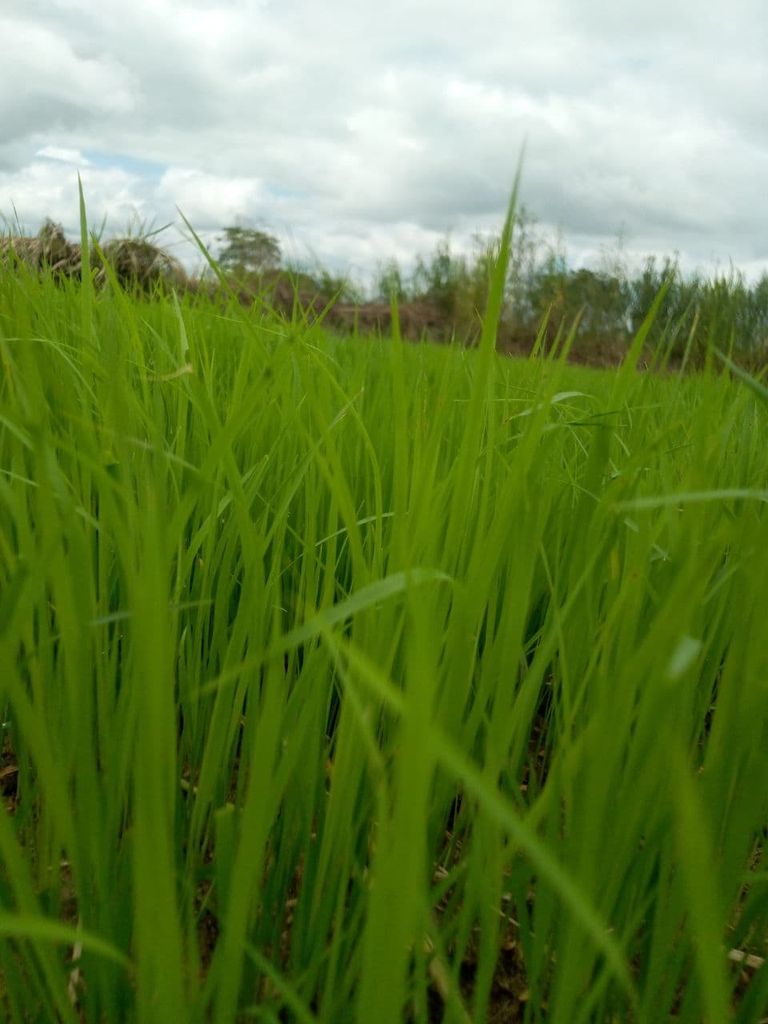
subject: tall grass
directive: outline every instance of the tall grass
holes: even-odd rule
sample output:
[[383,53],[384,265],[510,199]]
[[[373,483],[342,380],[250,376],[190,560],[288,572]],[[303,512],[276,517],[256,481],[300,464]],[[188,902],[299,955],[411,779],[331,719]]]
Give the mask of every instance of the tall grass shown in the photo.
[[575,369],[560,359],[500,360],[493,354],[493,297],[481,351],[328,338],[320,330],[196,298],[146,300],[40,277],[21,268],[0,273],[0,686],[4,808],[0,816],[0,1001],[8,1021],[355,1021],[696,1022],[752,1024],[768,1014],[766,830],[768,819],[768,607],[766,403],[763,392],[710,370],[695,379]]

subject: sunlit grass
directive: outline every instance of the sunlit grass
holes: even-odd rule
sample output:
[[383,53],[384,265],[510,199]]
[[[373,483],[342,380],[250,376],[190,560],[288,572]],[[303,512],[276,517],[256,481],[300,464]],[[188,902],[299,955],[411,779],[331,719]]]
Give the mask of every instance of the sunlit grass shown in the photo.
[[713,372],[687,378],[636,373],[642,338],[621,372],[579,370],[558,359],[502,360],[493,354],[494,287],[479,351],[327,336],[317,329],[199,298],[140,300],[117,290],[61,285],[19,269],[0,273],[0,698],[4,813],[0,813],[0,1001],[8,1021],[353,1021],[698,1022],[751,1024],[768,1014],[768,888],[763,850],[768,812],[768,555],[766,406],[763,386]]

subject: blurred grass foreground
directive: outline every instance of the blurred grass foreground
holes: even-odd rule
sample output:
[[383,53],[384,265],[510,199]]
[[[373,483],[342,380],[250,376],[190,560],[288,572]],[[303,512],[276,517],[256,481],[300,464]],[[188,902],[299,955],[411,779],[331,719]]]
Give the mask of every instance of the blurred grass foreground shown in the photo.
[[[395,324],[362,342],[340,336],[298,302],[287,315],[262,298],[244,305],[235,287],[211,292],[179,286],[171,263],[142,291],[105,248],[71,275],[56,253],[8,256],[0,270],[0,1013],[7,1022],[415,1022],[754,1024],[768,1015],[766,826],[768,822],[768,501],[767,390],[735,362],[735,335],[712,327],[695,375],[681,372],[700,335],[676,320],[674,284],[650,280],[646,316],[630,323],[621,367],[597,370],[567,364],[590,313],[558,325],[552,303],[527,359],[500,358],[514,228],[508,220],[489,268],[476,345],[405,345]],[[641,358],[667,373],[637,372]]]

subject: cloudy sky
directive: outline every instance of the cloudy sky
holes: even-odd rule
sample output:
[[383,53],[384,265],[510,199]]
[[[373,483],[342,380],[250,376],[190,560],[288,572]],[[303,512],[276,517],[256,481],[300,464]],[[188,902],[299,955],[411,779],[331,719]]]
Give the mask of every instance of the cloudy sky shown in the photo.
[[[379,4],[341,0],[221,0],[216,6],[192,0],[3,0],[0,4],[0,215],[34,233],[47,215],[78,232],[77,171],[82,175],[92,225],[107,219],[107,233],[123,233],[130,223],[157,227],[179,221],[178,207],[209,241],[224,225],[237,223],[274,232],[292,261],[316,260],[363,280],[380,261],[392,255],[407,264],[417,252],[428,253],[447,231],[458,249],[476,232],[498,229],[522,145],[526,144],[521,200],[550,237],[560,231],[574,265],[596,265],[621,237],[627,257],[678,252],[685,267],[727,270],[732,263],[753,277],[768,269],[768,5],[765,0],[602,2],[598,0],[392,0]],[[186,261],[191,252],[176,226],[162,237]]]

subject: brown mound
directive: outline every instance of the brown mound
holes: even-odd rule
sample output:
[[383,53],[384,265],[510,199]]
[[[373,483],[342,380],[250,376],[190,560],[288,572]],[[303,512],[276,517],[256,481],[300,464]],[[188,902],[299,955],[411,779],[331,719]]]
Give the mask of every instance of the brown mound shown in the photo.
[[[184,287],[187,279],[181,264],[162,249],[141,238],[122,238],[109,241],[100,249],[103,256],[112,268],[121,285],[148,289],[161,281]],[[47,219],[37,236],[10,236],[0,240],[0,265],[15,260],[35,270],[50,269],[55,275],[74,278],[82,276],[81,244],[68,242],[62,226]],[[90,255],[90,262],[95,271],[94,280],[97,285],[106,284],[107,275],[99,248],[95,246]]]
[[67,243],[62,226],[47,219],[36,237],[12,236],[0,239],[0,262],[7,263],[14,259],[31,268],[41,270],[48,267],[55,273],[70,276],[75,272],[79,275],[80,269],[80,247]]
[[[146,239],[129,237],[111,240],[104,245],[102,251],[107,261],[114,271],[119,282],[123,285],[130,284],[148,290],[160,281],[182,287],[186,281],[186,274],[180,262],[171,256],[164,250],[151,244]],[[103,266],[99,266],[96,276],[102,275],[106,277]]]

